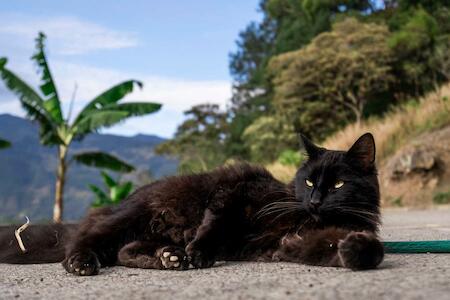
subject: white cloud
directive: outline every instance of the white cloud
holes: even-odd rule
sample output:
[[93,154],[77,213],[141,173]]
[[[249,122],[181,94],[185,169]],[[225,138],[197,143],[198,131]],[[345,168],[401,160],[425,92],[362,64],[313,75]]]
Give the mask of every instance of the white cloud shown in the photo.
[[73,17],[65,17],[42,18],[28,15],[14,14],[0,14],[0,33],[8,43],[17,43],[26,42],[28,45],[36,36],[38,31],[43,31],[51,37],[50,45],[56,54],[67,55],[72,55],[89,53],[95,51],[109,49],[116,49],[133,47],[138,45],[138,41],[136,33],[110,29],[94,23],[86,21]]
[[[156,134],[168,137],[172,135],[183,118],[183,112],[194,105],[204,103],[217,103],[224,109],[231,96],[230,82],[226,81],[188,80],[176,78],[168,78],[135,73],[129,73],[116,70],[69,63],[58,61],[52,61],[53,73],[66,114],[76,83],[77,90],[72,117],[90,100],[103,91],[117,83],[130,79],[137,79],[143,82],[144,88],[133,93],[126,97],[125,101],[149,101],[163,103],[163,108],[158,113],[144,118],[135,118],[105,131],[126,135],[131,135],[139,133]],[[14,95],[0,92],[0,112],[12,113],[23,117],[24,113]],[[20,63],[16,68],[12,67],[19,75],[36,84],[35,80],[37,76],[33,74],[31,68],[27,68]]]
[[[28,15],[8,14],[0,14],[0,45],[2,45],[0,56],[6,56],[10,58],[7,67],[19,75],[32,85],[37,88],[38,80],[33,63],[28,59],[33,51],[33,43],[29,42],[34,39],[38,30],[43,30],[52,38],[48,40],[48,48],[52,54],[58,54],[50,57],[50,65],[66,114],[76,83],[77,87],[76,99],[72,118],[91,99],[106,89],[122,81],[130,79],[138,79],[144,83],[144,88],[129,95],[125,100],[158,102],[163,104],[163,108],[157,113],[144,118],[135,118],[107,130],[107,132],[129,135],[140,133],[157,134],[167,137],[171,136],[183,119],[183,112],[194,105],[206,102],[220,104],[223,109],[231,96],[230,82],[225,80],[188,80],[181,78],[162,77],[158,75],[132,72],[121,70],[95,67],[84,63],[75,64],[68,62],[65,54],[79,54],[108,49],[130,47],[137,44],[136,36],[132,33],[112,30],[96,24],[70,17],[40,18]],[[14,95],[7,91],[0,80],[0,113],[9,113],[21,116],[25,115]]]

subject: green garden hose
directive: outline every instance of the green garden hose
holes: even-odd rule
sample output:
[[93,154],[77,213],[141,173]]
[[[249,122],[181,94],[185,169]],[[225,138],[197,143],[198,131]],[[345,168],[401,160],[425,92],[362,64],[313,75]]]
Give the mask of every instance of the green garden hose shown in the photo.
[[437,240],[435,241],[401,241],[383,242],[385,249],[385,253],[450,253],[450,240]]

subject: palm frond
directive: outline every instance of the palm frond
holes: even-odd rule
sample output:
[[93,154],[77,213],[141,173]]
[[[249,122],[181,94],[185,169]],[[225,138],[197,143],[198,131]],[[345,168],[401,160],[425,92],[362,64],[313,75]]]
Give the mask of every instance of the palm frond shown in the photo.
[[135,168],[131,165],[110,154],[102,152],[84,152],[82,153],[74,154],[72,158],[75,161],[84,165],[94,167],[108,169],[112,171],[121,172],[125,173],[133,171]]
[[110,188],[117,186],[118,184],[113,178],[109,176],[106,172],[102,171],[101,174],[102,177],[105,184]]
[[84,107],[75,120],[74,124],[78,123],[82,119],[93,111],[103,109],[105,105],[115,104],[128,94],[133,92],[134,88],[136,85],[140,88],[142,88],[142,82],[135,80],[130,80],[118,84],[114,86],[102,93],[96,97],[88,104]]
[[124,111],[128,112],[130,117],[133,116],[141,116],[149,114],[158,111],[162,106],[161,104],[148,102],[126,102],[128,103],[116,104],[111,104],[104,107],[105,110]]
[[6,86],[11,91],[18,96],[21,104],[27,113],[27,116],[32,120],[38,121],[40,128],[40,134],[44,144],[50,144],[57,139],[57,134],[56,127],[51,116],[47,110],[46,110],[44,101],[36,91],[11,71],[5,67],[7,60],[6,58],[0,58],[0,76],[3,80]]
[[11,146],[11,143],[5,140],[1,139],[0,140],[0,149],[2,149],[7,148]]
[[109,197],[105,192],[95,185],[89,184],[88,186],[91,191],[96,195],[96,199],[92,206],[97,207],[98,207],[109,204],[111,201]]
[[131,191],[133,187],[133,186],[132,182],[125,182],[125,183],[117,187],[116,194],[114,198],[112,197],[113,200],[116,200],[116,202],[120,201],[127,197]]
[[60,100],[58,94],[51,72],[48,65],[45,53],[45,41],[46,37],[41,31],[36,39],[36,53],[31,57],[36,63],[38,67],[38,72],[40,75],[41,82],[40,89],[44,96],[48,98],[44,101],[45,108],[56,122],[60,124],[64,121],[63,118]]
[[118,123],[122,121],[128,117],[129,113],[125,111],[114,111],[106,110],[104,111],[100,111],[92,112],[87,115],[77,123],[72,126],[72,130],[78,138],[80,138],[89,133],[94,132],[103,127],[109,127]]

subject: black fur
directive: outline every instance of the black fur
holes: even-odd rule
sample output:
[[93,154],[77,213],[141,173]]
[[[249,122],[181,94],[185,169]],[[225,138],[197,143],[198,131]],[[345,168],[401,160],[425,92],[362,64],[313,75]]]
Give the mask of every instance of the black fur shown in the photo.
[[[264,261],[281,260],[327,266],[340,266],[355,269],[375,268],[383,259],[383,249],[376,235],[379,222],[379,196],[377,176],[374,163],[375,147],[372,135],[366,134],[359,139],[348,152],[332,151],[318,147],[303,137],[305,148],[310,158],[298,171],[293,183],[286,185],[273,178],[271,174],[263,168],[243,163],[200,174],[171,177],[140,188],[127,199],[117,206],[97,209],[91,212],[82,222],[67,244],[65,257],[63,264],[67,271],[79,275],[95,275],[102,266],[122,265],[132,267],[183,270],[188,268],[189,263],[198,268],[211,267],[216,260],[260,260]],[[336,182],[343,182],[343,186],[335,187]],[[314,184],[308,187],[306,180]]]

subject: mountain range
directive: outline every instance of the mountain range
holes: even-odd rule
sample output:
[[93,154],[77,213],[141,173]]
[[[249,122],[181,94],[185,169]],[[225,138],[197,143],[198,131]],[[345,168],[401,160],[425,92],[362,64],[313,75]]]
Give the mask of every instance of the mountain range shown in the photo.
[[[25,214],[33,221],[43,221],[50,220],[52,215],[54,191],[57,164],[56,157],[57,147],[44,147],[39,143],[38,125],[28,120],[7,114],[0,114],[0,137],[11,142],[12,147],[0,151],[0,223],[23,220]],[[131,164],[136,167],[136,171],[121,178],[133,181],[136,187],[150,181],[156,179],[176,173],[178,163],[175,159],[154,154],[154,147],[166,140],[155,135],[138,135],[129,137],[107,134],[91,134],[80,142],[74,142],[71,147],[72,153],[87,150],[99,150],[108,152]],[[94,199],[93,195],[88,188],[88,184],[102,185],[100,170],[75,164],[71,164],[67,176],[64,205],[64,220],[76,220],[83,216]],[[119,174],[112,173],[117,179]]]

